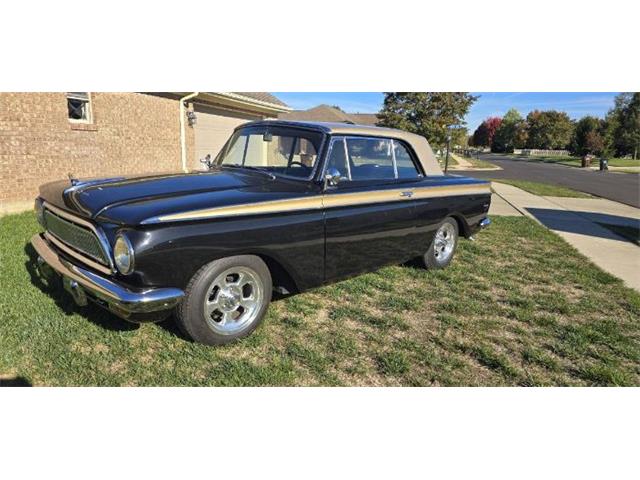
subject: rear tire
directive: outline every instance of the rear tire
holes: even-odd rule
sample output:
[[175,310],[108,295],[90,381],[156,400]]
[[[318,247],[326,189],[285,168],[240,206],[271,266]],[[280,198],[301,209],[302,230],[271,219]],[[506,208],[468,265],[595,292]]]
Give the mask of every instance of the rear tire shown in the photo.
[[256,329],[263,320],[271,300],[272,290],[272,280],[268,267],[259,257],[244,255],[224,258],[212,262],[202,267],[191,279],[185,291],[185,297],[177,309],[176,318],[178,326],[185,334],[196,342],[208,345],[223,345],[247,336]]
[[428,249],[422,258],[423,266],[428,269],[442,269],[447,267],[451,262],[454,256],[458,244],[459,230],[457,222],[452,218],[448,217],[439,225]]

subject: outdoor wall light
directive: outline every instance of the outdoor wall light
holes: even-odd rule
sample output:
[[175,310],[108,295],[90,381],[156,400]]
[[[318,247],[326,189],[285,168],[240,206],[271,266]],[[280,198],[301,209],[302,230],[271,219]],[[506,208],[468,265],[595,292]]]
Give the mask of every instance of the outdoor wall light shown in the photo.
[[197,122],[197,117],[195,113],[196,112],[190,111],[187,112],[188,125],[190,126],[194,126]]

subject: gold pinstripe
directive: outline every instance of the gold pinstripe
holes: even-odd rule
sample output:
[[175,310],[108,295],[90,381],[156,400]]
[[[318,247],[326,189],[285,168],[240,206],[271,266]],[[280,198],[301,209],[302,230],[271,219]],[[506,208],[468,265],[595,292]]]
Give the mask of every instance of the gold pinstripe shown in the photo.
[[[363,192],[321,195],[237,205],[217,207],[173,214],[156,217],[149,221],[165,222],[183,220],[192,220],[234,216],[296,211],[313,209],[330,208],[388,202],[405,201],[426,198],[461,195],[490,194],[489,185],[472,184],[470,185],[440,186],[382,190]],[[404,196],[410,191],[411,196]]]

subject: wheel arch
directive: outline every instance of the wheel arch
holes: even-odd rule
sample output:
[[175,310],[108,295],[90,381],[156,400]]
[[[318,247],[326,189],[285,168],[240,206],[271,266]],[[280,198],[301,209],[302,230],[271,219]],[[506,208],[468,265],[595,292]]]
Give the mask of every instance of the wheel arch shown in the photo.
[[465,238],[469,238],[471,235],[471,230],[464,216],[465,215],[455,212],[447,216],[455,220],[458,226],[459,235]]
[[273,288],[282,287],[290,293],[299,293],[300,291],[298,284],[292,274],[283,264],[273,257],[262,253],[256,253],[255,255],[265,262],[269,270],[272,277]]

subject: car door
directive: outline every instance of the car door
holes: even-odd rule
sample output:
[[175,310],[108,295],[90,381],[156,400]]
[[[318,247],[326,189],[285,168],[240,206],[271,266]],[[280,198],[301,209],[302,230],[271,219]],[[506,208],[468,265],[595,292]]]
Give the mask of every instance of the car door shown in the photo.
[[413,173],[399,169],[395,157],[398,146],[393,139],[373,137],[340,137],[332,137],[325,163],[325,172],[336,168],[342,175],[337,185],[328,187],[323,195],[323,205],[325,212],[325,280],[331,281],[374,269],[384,265],[403,262],[421,253],[419,249],[423,248],[417,223],[417,214],[411,199],[413,193],[412,189],[422,177],[416,168],[412,165]]

